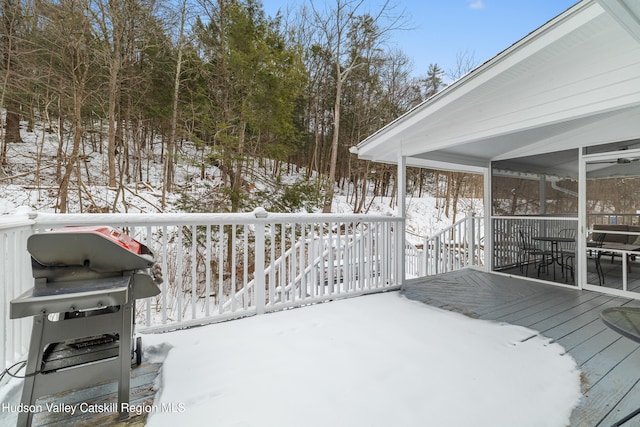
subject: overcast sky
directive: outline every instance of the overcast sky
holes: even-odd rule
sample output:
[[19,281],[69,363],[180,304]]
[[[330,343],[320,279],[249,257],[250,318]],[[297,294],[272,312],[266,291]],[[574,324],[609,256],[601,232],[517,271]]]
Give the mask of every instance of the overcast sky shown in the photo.
[[[425,75],[430,63],[436,63],[447,72],[455,68],[457,55],[467,52],[474,57],[477,64],[484,62],[578,2],[578,0],[392,0],[396,6],[395,11],[403,11],[413,29],[394,33],[392,42],[404,51],[414,62],[414,75]],[[266,13],[272,16],[281,8],[293,7],[309,0],[263,0]],[[366,6],[372,10],[379,10],[383,0],[365,0]],[[334,5],[336,0],[314,0],[321,9],[323,4]]]

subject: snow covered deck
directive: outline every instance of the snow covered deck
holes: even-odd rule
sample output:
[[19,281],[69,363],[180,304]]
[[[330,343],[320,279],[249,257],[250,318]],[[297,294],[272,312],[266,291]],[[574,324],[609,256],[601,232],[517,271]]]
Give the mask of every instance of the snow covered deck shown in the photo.
[[471,317],[509,323],[533,329],[562,345],[576,361],[582,373],[582,398],[579,405],[572,413],[571,426],[609,426],[640,406],[640,346],[607,328],[599,319],[600,312],[606,308],[618,306],[640,306],[640,301],[610,296],[588,291],[558,287],[470,269],[466,269],[441,275],[415,280],[403,286],[403,294],[411,299],[421,301],[430,305],[465,314]]
[[[505,275],[486,273],[471,269],[458,271],[411,281],[403,286],[402,293],[408,298],[451,311],[463,313],[470,317],[512,324],[535,330],[558,343],[573,357],[582,372],[581,383],[582,398],[571,416],[570,426],[609,426],[640,405],[640,346],[608,329],[599,319],[599,313],[608,306],[640,306],[639,301],[511,278]],[[357,335],[369,353],[376,340],[385,345],[387,338],[368,341],[367,331],[376,328],[376,321],[393,328],[399,325],[389,323],[403,312],[402,318],[413,319],[414,326],[399,322],[411,330],[411,345],[415,346],[415,337],[422,336],[429,344],[427,353],[436,353],[445,346],[432,341],[431,334],[447,328],[434,328],[432,322],[425,324],[421,313],[406,305],[395,306],[395,302],[382,295],[373,300],[366,297],[286,312],[275,317],[269,316],[210,326],[221,336],[227,336],[234,331],[250,342],[256,341],[255,346],[265,351],[260,358],[266,364],[272,363],[271,352],[280,347],[279,340],[282,335],[305,348],[315,342],[311,349],[315,354],[322,346],[322,339],[313,335],[315,329],[326,339],[326,328],[334,322],[341,331],[346,329]],[[447,336],[455,335],[455,341],[463,341],[464,350],[454,351],[456,357],[478,357],[478,366],[468,363],[482,377],[482,372],[496,378],[486,392],[491,394],[501,387],[509,394],[523,395],[530,400],[527,380],[518,380],[511,384],[495,385],[503,381],[505,367],[486,366],[486,356],[478,347],[493,339],[471,330],[475,325],[465,323],[460,330],[446,331]],[[170,341],[177,352],[172,367],[180,366],[180,353],[189,358],[194,357],[190,345],[201,341],[205,328],[174,333]],[[352,353],[341,347],[342,339],[330,333],[332,344],[325,351],[342,354],[346,359],[337,360],[341,365],[346,360],[359,360],[358,348],[351,348]],[[235,372],[231,360],[239,349],[234,347],[226,351],[217,351],[211,375],[217,376],[215,365]],[[522,359],[516,366],[521,373],[550,368],[542,361],[536,366]],[[330,357],[318,365],[310,359],[302,358],[302,365],[323,366],[339,378],[342,371],[335,371]],[[393,346],[395,353],[405,354],[403,365],[411,366],[424,355],[414,353],[410,358],[403,348]],[[417,371],[409,368],[411,378],[429,371],[429,363],[421,360]],[[555,379],[543,381],[543,393],[553,394],[558,385]],[[146,341],[157,349],[166,334],[146,336]],[[374,357],[372,370],[384,382],[385,375],[379,372],[382,368]],[[475,344],[467,342],[464,333],[481,338]],[[219,389],[229,391],[213,380],[209,394]],[[276,376],[286,383],[290,378],[277,369]],[[236,381],[249,381],[253,374],[237,377]],[[483,417],[496,408],[479,409]],[[177,385],[163,384],[168,394]],[[254,389],[250,384],[243,384],[243,393]],[[355,366],[347,362],[345,369],[351,373]],[[360,321],[344,320],[349,313]],[[294,328],[290,319],[279,316],[296,316]],[[288,395],[285,400],[293,405],[294,396]],[[169,425],[169,421],[161,418],[158,425]],[[522,342],[540,337],[526,335]],[[493,413],[498,426],[501,414]],[[455,325],[454,318],[448,318],[447,324]],[[508,412],[509,402],[503,402],[504,409]],[[246,371],[246,365],[240,363],[240,371]],[[435,378],[431,378],[429,387],[434,387]],[[295,349],[285,346],[289,355]],[[405,384],[410,391],[416,384]],[[390,336],[376,332],[378,338]],[[373,313],[368,301],[375,303]],[[246,333],[258,335],[247,338]],[[294,382],[300,379],[291,375]],[[305,330],[307,322],[311,330]],[[200,380],[208,382],[204,375]],[[483,382],[475,378],[472,382]],[[261,387],[254,392],[260,394]]]
[[[563,427],[568,425],[570,414],[580,395],[580,377],[574,361],[565,355],[563,348],[528,328],[473,319],[412,301],[395,291],[337,301],[169,333],[145,335],[144,339],[153,361],[163,359],[155,406],[146,421],[148,426],[205,425],[225,426],[244,425],[289,427],[359,426],[419,426],[427,425],[496,427],[538,427],[542,425]],[[10,401],[18,402],[15,391]]]

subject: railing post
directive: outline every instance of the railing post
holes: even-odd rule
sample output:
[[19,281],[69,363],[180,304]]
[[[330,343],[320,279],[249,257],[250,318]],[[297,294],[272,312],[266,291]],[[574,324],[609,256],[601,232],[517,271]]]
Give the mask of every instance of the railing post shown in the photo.
[[471,266],[475,265],[475,225],[474,216],[475,216],[474,212],[467,212],[467,228],[468,256],[471,258],[467,264]]
[[441,262],[441,254],[440,241],[440,237],[439,235],[435,237],[435,248],[434,253],[435,257],[435,261],[434,265],[435,269],[435,275],[439,274],[439,266]]
[[421,265],[421,277],[427,276],[428,274],[428,268],[429,246],[429,241],[427,237],[425,237],[423,242],[423,253]]
[[627,277],[628,268],[627,264],[629,255],[628,256],[628,252],[622,252],[622,279],[623,281],[622,286],[622,290],[624,291],[628,291],[628,275]]
[[268,213],[262,208],[257,208],[253,211],[258,221],[256,221],[255,236],[255,259],[254,282],[256,314],[264,314],[265,310],[265,235],[266,221],[260,221],[260,220],[268,217]]
[[398,230],[397,231],[397,241],[398,249],[397,254],[398,258],[397,261],[397,265],[398,273],[396,279],[396,285],[403,285],[405,281],[406,276],[405,269],[405,255],[406,251],[405,238],[405,234],[406,230],[404,217],[400,217],[397,223]]

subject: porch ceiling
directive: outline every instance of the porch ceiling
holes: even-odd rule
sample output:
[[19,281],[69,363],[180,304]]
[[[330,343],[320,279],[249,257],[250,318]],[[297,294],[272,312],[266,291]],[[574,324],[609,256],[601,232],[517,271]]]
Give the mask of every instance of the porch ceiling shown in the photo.
[[461,168],[488,167],[490,161],[517,158],[612,142],[638,139],[640,134],[640,8],[632,0],[583,0],[444,90],[358,144],[355,150],[361,158],[384,162],[395,163],[400,155],[406,156],[408,164]]

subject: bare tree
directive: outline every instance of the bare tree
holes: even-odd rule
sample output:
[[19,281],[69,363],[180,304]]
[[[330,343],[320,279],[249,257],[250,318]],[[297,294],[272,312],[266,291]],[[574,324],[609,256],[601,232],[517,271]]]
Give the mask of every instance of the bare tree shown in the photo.
[[316,31],[316,42],[329,56],[333,69],[335,92],[333,111],[333,128],[328,180],[326,187],[325,201],[323,209],[325,213],[331,212],[334,191],[340,134],[340,118],[342,105],[343,87],[346,80],[353,71],[364,63],[364,57],[357,53],[365,46],[373,50],[381,47],[389,33],[395,30],[402,29],[404,23],[402,14],[392,14],[394,8],[388,0],[374,13],[370,13],[364,10],[365,6],[365,0],[336,0],[331,9],[319,10],[312,1],[308,24]]
[[165,161],[164,183],[163,187],[161,204],[163,209],[165,208],[166,198],[166,193],[172,191],[174,178],[174,167],[176,148],[177,127],[178,115],[178,102],[180,87],[183,51],[184,39],[184,31],[186,19],[187,7],[187,1],[183,0],[180,12],[180,23],[177,44],[177,57],[173,91],[173,99],[171,123],[171,128],[167,146],[167,151]]
[[456,63],[454,67],[447,72],[447,77],[453,81],[457,80],[465,75],[475,68],[479,64],[475,58],[475,52],[463,51],[465,52],[458,52],[456,55]]
[[18,28],[20,24],[20,2],[16,0],[2,0],[1,7],[0,49],[2,56],[3,79],[0,97],[0,106],[6,105],[6,116],[4,137],[2,139],[0,149],[0,166],[6,163],[7,144],[10,142],[21,142],[19,123],[18,103],[12,97],[7,96],[11,91],[16,75]]
[[103,57],[108,69],[108,106],[107,110],[108,129],[107,133],[108,145],[107,151],[108,167],[108,185],[114,189],[117,183],[115,158],[117,141],[116,129],[118,120],[117,113],[117,107],[119,102],[121,75],[124,60],[123,56],[124,30],[126,16],[125,7],[125,2],[121,0],[97,1],[96,20],[99,27],[103,43]]
[[94,50],[91,27],[88,17],[88,4],[71,0],[65,0],[52,7],[52,18],[49,22],[48,33],[51,37],[48,53],[52,62],[56,63],[60,87],[66,89],[59,92],[60,99],[64,98],[63,104],[68,111],[72,126],[72,149],[70,154],[66,159],[59,192],[59,208],[62,213],[66,212],[68,207],[68,192],[72,174],[75,170],[79,181],[80,177],[76,168],[79,157],[81,144],[84,134],[82,111],[86,104],[89,94],[87,86],[91,77],[91,54]]

